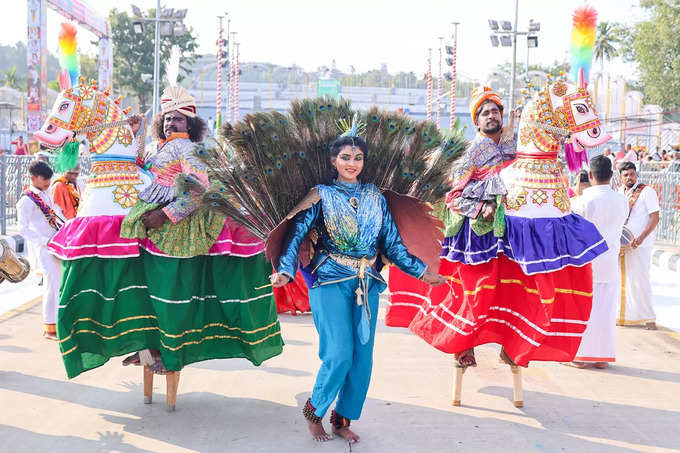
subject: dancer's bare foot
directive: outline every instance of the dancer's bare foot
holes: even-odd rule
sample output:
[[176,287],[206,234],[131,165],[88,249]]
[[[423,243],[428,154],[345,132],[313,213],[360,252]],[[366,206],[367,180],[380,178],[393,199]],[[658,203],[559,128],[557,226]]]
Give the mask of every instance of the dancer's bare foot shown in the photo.
[[326,442],[333,439],[333,436],[325,431],[321,422],[316,423],[306,419],[308,426],[308,428],[313,439],[317,442]]
[[360,437],[356,434],[350,429],[351,420],[341,415],[333,409],[330,419],[333,433],[338,435],[347,441],[348,443],[353,444],[359,442]]
[[333,436],[327,433],[323,427],[322,422],[322,418],[316,415],[314,406],[311,403],[311,397],[306,402],[303,408],[303,415],[307,422],[310,433],[315,441],[320,442],[326,442],[334,438]]
[[648,330],[657,330],[657,328],[656,323],[652,321],[653,322],[647,322],[645,325],[645,329]]
[[473,348],[454,354],[454,359],[456,363],[456,366],[462,368],[466,368],[471,366],[476,368],[476,361],[474,353],[474,348]]
[[348,443],[353,444],[359,442],[360,438],[357,434],[352,431],[349,427],[345,427],[338,429],[333,428],[333,433],[338,435],[346,440]]
[[609,367],[609,364],[606,362],[595,362],[593,365],[594,368],[599,369],[605,369]]

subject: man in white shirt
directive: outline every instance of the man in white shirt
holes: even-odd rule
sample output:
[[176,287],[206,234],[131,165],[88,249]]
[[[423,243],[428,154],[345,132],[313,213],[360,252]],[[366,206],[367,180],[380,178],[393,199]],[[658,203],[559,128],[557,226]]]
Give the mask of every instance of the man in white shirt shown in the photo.
[[572,210],[596,225],[608,245],[608,251],[596,258],[592,263],[593,279],[593,297],[591,314],[578,351],[573,364],[581,369],[591,365],[597,368],[606,368],[609,362],[615,362],[615,336],[616,313],[619,304],[620,288],[620,270],[618,264],[621,234],[628,215],[628,202],[625,196],[612,190],[610,183],[613,173],[611,160],[607,156],[601,155],[593,158],[589,165],[589,176],[591,187],[585,189],[580,197],[572,199]]
[[655,315],[652,305],[652,294],[650,278],[651,259],[654,242],[654,231],[659,221],[659,205],[658,196],[654,189],[639,183],[635,163],[627,162],[622,164],[619,170],[623,184],[624,193],[629,200],[630,214],[626,226],[632,233],[635,238],[625,253],[622,265],[622,280],[622,297],[617,325],[635,325],[644,324],[648,330],[656,330]]
[[624,162],[638,162],[638,157],[636,152],[632,149],[632,145],[631,144],[627,144],[626,146],[625,155],[623,159],[621,160]]
[[61,273],[61,262],[47,251],[47,244],[53,236],[64,223],[64,217],[59,208],[53,201],[49,193],[50,181],[53,175],[53,171],[47,163],[38,160],[31,162],[28,169],[32,185],[22,194],[17,204],[18,227],[19,233],[35,247],[40,265],[44,272],[43,299],[44,337],[57,341],[56,324]]
[[616,158],[614,154],[612,154],[611,149],[610,147],[606,147],[604,150],[603,155],[610,159],[610,160],[612,163],[612,164],[613,169],[616,161]]

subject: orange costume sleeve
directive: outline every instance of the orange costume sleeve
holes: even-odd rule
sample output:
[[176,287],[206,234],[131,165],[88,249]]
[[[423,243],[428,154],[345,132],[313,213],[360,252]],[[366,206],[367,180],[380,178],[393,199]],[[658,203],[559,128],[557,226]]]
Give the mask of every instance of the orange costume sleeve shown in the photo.
[[76,211],[72,198],[66,185],[62,182],[56,182],[53,187],[52,194],[54,202],[59,206],[67,219],[73,219],[76,215]]

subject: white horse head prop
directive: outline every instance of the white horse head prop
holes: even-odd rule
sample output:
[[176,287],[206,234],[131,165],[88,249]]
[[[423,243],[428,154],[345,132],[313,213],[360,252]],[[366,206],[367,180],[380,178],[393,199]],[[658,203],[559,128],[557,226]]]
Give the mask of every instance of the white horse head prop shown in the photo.
[[561,80],[554,83],[549,79],[545,87],[537,92],[527,104],[523,110],[520,122],[518,152],[529,154],[557,153],[567,139],[576,152],[583,152],[586,148],[595,147],[608,141],[611,137],[603,131],[601,123],[590,95],[586,88],[581,71],[578,84],[574,85]]
[[138,146],[131,129],[123,117],[130,111],[119,108],[120,98],[112,99],[109,89],[99,92],[95,81],[87,85],[82,78],[79,86],[67,89],[59,94],[53,108],[40,130],[33,135],[43,144],[52,149],[59,148],[77,135],[84,135],[88,140],[92,163],[85,195],[77,216],[108,215],[124,215],[138,201],[137,194],[150,181],[136,165]]

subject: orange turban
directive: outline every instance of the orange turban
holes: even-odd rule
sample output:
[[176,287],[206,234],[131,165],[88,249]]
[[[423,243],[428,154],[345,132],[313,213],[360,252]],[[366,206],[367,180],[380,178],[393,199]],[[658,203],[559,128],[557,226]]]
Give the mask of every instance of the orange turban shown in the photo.
[[479,108],[485,101],[489,100],[497,104],[502,113],[503,105],[500,97],[497,93],[487,86],[485,86],[474,89],[470,97],[470,103],[469,105],[471,117],[474,124],[477,125],[477,122],[475,118],[475,113]]

